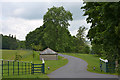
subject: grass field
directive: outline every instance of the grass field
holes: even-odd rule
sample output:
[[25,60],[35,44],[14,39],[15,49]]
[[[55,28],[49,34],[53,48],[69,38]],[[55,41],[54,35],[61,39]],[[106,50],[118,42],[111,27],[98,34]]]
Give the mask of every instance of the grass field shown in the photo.
[[[88,63],[88,67],[87,65],[88,69],[87,70],[91,72],[99,73],[104,74],[108,74],[119,75],[116,73],[109,73],[101,72],[100,67],[100,62],[99,58],[101,58],[99,57],[104,58],[100,56],[90,54],[86,54],[72,53],[61,53],[63,54],[72,56],[80,58],[84,60]],[[94,65],[96,69],[94,71],[93,69]]]
[[[33,75],[31,74],[21,75],[17,76],[19,75],[11,76],[5,76],[2,78],[48,78],[47,74],[48,74],[57,69],[63,66],[68,63],[68,60],[60,56],[58,56],[58,60],[51,60],[45,61],[45,74],[37,73]],[[23,56],[18,60],[20,61],[24,61],[29,62],[33,61],[31,62],[41,64],[42,62],[41,60],[40,62],[39,56],[39,52],[27,50],[2,50],[2,58],[5,60],[14,60],[16,55],[17,54]],[[50,70],[46,69],[49,67],[50,67]],[[33,56],[33,52],[34,54],[34,59]]]
[[2,59],[9,60],[14,60],[16,55],[20,55],[24,58],[23,59],[25,59],[25,57],[28,57],[25,55],[29,55],[33,53],[32,52],[31,50],[0,50],[2,53]]

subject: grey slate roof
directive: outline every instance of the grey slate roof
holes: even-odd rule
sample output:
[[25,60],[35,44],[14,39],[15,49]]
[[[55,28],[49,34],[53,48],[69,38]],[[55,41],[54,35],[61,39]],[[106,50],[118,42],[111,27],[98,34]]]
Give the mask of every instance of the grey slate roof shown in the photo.
[[45,50],[40,52],[40,54],[58,54],[56,52],[49,48],[45,49]]

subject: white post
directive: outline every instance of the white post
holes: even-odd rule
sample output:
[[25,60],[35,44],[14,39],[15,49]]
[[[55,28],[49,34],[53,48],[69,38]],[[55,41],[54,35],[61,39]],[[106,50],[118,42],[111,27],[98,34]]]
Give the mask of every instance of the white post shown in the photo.
[[42,60],[43,65],[45,62],[43,57]]
[[99,58],[100,60],[104,62],[108,62],[107,58],[106,60]]

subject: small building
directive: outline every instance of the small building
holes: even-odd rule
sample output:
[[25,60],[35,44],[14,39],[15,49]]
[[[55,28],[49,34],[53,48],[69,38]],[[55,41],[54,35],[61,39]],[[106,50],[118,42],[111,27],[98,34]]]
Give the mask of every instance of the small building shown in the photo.
[[49,48],[45,49],[45,50],[40,52],[40,59],[41,61],[43,57],[44,60],[58,60],[58,53],[57,53],[51,49]]

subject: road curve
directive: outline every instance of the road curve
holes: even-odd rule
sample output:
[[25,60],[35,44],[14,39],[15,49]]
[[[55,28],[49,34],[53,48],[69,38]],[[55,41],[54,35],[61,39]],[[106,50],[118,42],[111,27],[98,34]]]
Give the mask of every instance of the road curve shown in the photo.
[[56,70],[49,74],[48,75],[49,78],[118,78],[118,76],[116,75],[102,74],[94,73],[87,71],[87,64],[88,66],[87,62],[86,62],[83,60],[82,59],[71,56],[60,54],[59,55],[64,57],[68,59],[69,62],[67,62],[69,63],[64,66]]

